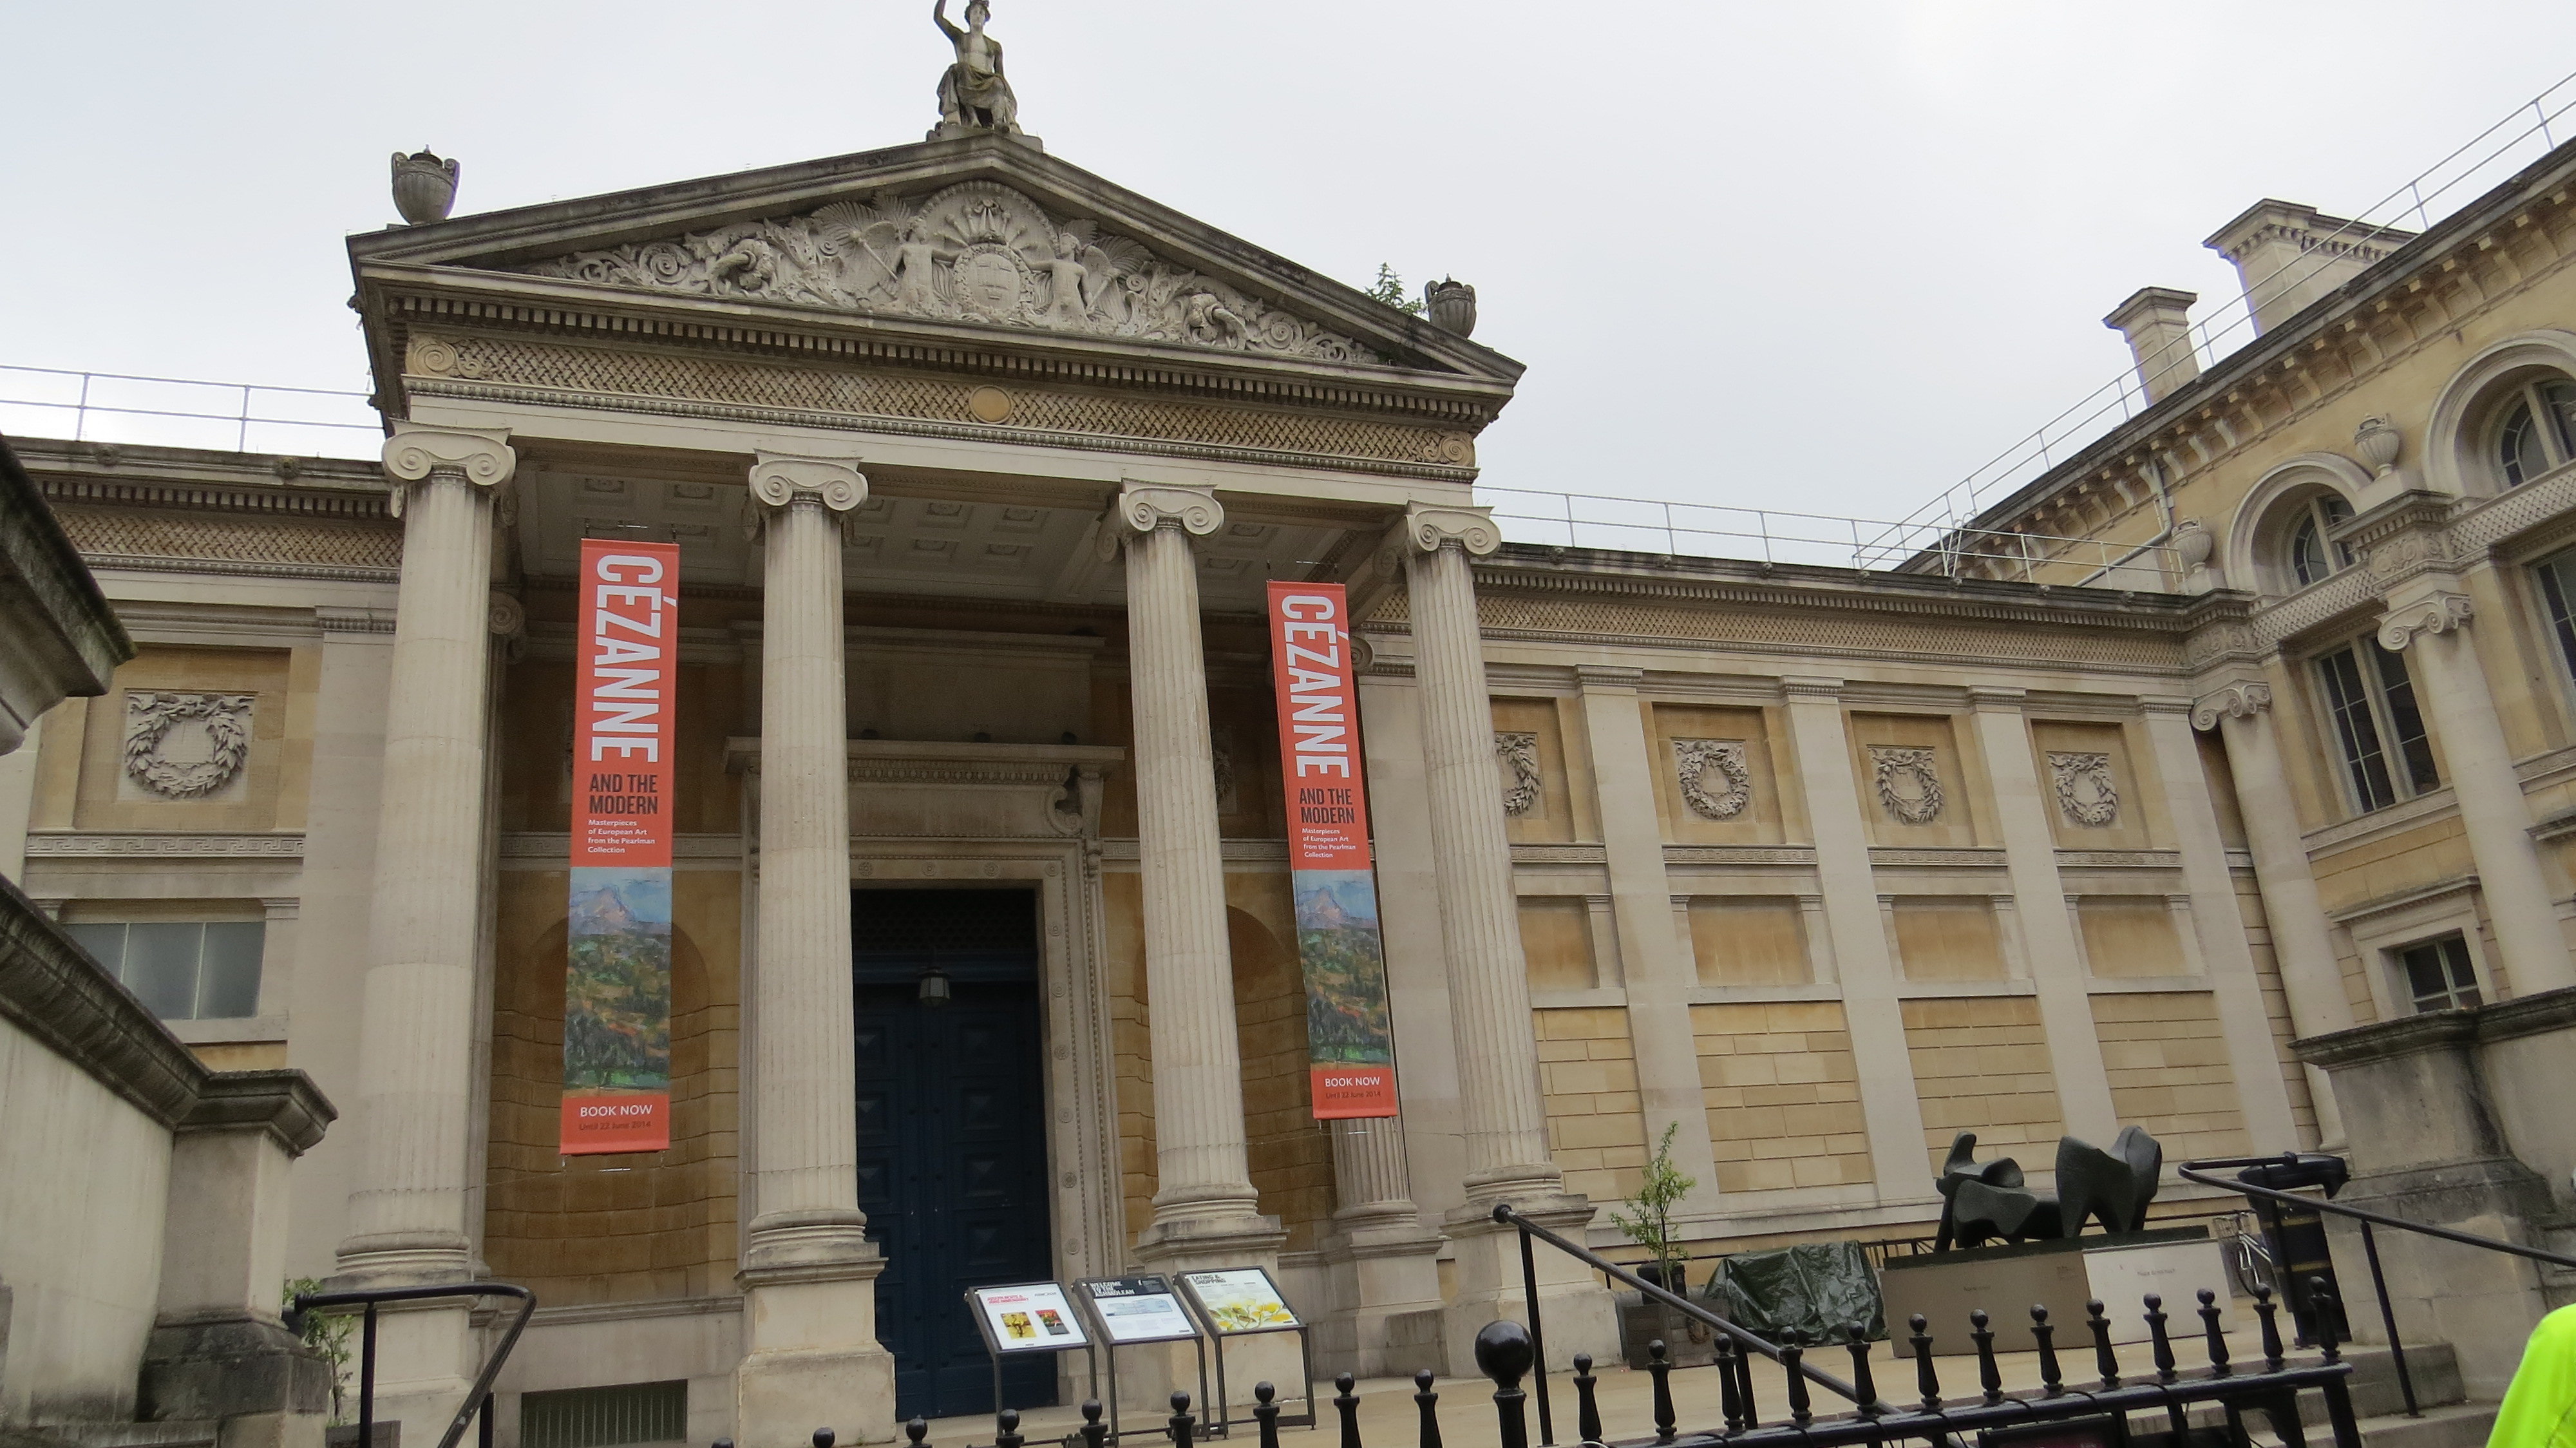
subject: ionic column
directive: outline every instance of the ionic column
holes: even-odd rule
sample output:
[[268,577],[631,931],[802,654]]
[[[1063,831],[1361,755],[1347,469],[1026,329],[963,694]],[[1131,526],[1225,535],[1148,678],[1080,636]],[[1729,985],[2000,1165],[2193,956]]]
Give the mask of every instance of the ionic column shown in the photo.
[[763,546],[759,871],[751,996],[760,1045],[750,1067],[758,1126],[750,1138],[754,1213],[745,1230],[738,1281],[745,1290],[745,1356],[737,1372],[737,1440],[747,1448],[789,1448],[824,1423],[868,1441],[892,1437],[892,1360],[873,1335],[873,1280],[884,1268],[857,1204],[842,576],[843,518],[863,500],[868,485],[849,460],[760,454],[750,474],[750,521]]
[[[2222,730],[2273,954],[2296,1035],[2303,1038],[2347,1028],[2355,1023],[2301,833],[2297,811],[2271,719],[2272,689],[2259,679],[2240,679],[2196,701],[2191,722],[2200,731]],[[2339,1109],[2324,1071],[2303,1067],[2318,1121],[2321,1148],[2338,1150],[2345,1140]]]
[[2141,701],[2148,738],[2180,856],[2188,906],[2175,914],[2186,953],[2196,954],[2211,986],[2252,1151],[2260,1153],[2301,1149],[2284,1078],[2281,1048],[2274,1038],[2208,783],[2190,725],[2191,703],[2180,699],[2150,698]]
[[[2034,908],[2017,911],[2066,1131],[2096,1143],[2107,1143],[2119,1130],[2072,909]],[[2024,710],[2025,690],[1980,686],[1970,688],[1971,719],[1997,805],[1997,819],[2013,891],[2019,900],[2053,904],[2067,898],[2056,861],[2052,816],[2057,807],[2053,789],[2042,788]]]
[[[1444,1223],[1457,1246],[1457,1290],[1446,1315],[1450,1362],[1465,1363],[1474,1332],[1493,1317],[1522,1311],[1516,1233],[1498,1232],[1489,1215],[1502,1202],[1559,1231],[1579,1230],[1595,1213],[1589,1200],[1566,1191],[1548,1148],[1535,1038],[1502,803],[1493,762],[1493,723],[1470,560],[1496,551],[1502,541],[1487,509],[1415,504],[1403,519],[1432,844],[1466,1155],[1465,1201]],[[1537,1255],[1552,1362],[1579,1350],[1606,1355],[1618,1342],[1608,1297],[1587,1274],[1566,1274],[1564,1255],[1542,1248]]]
[[2434,715],[2452,788],[2489,918],[2516,997],[2576,985],[2576,972],[2529,829],[2533,822],[2487,682],[2466,628],[2474,613],[2471,599],[2465,593],[2437,589],[2419,592],[2381,618],[2380,645],[2404,653],[2415,662],[2416,693]]
[[1392,1375],[1445,1364],[1423,1362],[1420,1347],[1390,1347],[1388,1318],[1440,1307],[1441,1298],[1437,1257],[1443,1238],[1423,1223],[1411,1191],[1402,1117],[1332,1122],[1331,1143],[1338,1204],[1322,1252],[1342,1281],[1335,1296],[1346,1305],[1318,1344],[1324,1372],[1350,1371],[1361,1377]]
[[1285,1234],[1259,1212],[1249,1173],[1244,1114],[1193,538],[1213,534],[1224,515],[1211,490],[1127,483],[1115,503],[1112,523],[1125,547],[1130,667],[1158,1176],[1153,1218],[1138,1246],[1151,1259],[1179,1268],[1214,1254],[1274,1255]]
[[[378,833],[370,898],[369,957],[361,988],[356,1110],[359,1150],[345,1236],[338,1248],[339,1286],[383,1286],[466,1280],[473,1271],[469,1222],[477,948],[483,842],[485,694],[488,686],[490,561],[494,493],[516,468],[507,432],[439,429],[398,421],[382,456],[404,532],[380,781]],[[416,1420],[409,1434],[440,1430],[473,1365],[464,1306],[460,1304],[395,1314],[381,1329],[379,1380],[386,1416]]]

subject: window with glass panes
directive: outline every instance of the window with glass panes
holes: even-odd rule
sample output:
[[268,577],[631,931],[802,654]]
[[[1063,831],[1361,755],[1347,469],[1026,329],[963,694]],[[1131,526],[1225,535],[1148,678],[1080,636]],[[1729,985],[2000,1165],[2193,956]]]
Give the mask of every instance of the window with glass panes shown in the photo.
[[2576,678],[2576,608],[2570,608],[2576,601],[2576,552],[2542,561],[2533,568],[2555,639],[2572,676]]
[[2517,487],[2576,458],[2576,384],[2563,377],[2545,376],[2516,386],[2502,409],[2495,444],[2495,459],[2504,487]]
[[262,922],[150,922],[69,924],[63,928],[159,1018],[165,1021],[244,1018],[257,1015],[264,933]]
[[2453,934],[2399,951],[2397,964],[2416,1013],[2476,1007],[2483,1001],[2463,935]]
[[2375,638],[2364,638],[2322,655],[2316,661],[2328,713],[2355,804],[2362,813],[2386,807],[2412,795],[2440,787],[2440,781],[2415,692],[2403,657],[2380,646]]
[[2354,559],[2350,546],[2331,540],[2328,535],[2335,526],[2353,518],[2352,509],[2340,495],[2321,491],[2303,503],[2291,527],[2287,549],[2289,570],[2296,585],[2303,588],[2351,565]]

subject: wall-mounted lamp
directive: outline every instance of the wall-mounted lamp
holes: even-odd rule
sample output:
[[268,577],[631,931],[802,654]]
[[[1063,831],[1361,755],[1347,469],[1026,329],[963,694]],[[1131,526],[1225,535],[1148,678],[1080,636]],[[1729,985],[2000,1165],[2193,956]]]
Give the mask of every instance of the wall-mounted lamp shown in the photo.
[[918,980],[916,1003],[926,1008],[939,1008],[949,1006],[952,1001],[951,982],[946,974],[934,966],[925,972]]

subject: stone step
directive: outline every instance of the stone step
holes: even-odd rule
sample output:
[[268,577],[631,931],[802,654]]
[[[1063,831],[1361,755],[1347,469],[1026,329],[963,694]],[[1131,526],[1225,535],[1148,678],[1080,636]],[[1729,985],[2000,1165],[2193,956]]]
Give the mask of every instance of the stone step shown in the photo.
[[[2365,1448],[2484,1448],[2497,1413],[2496,1405],[2460,1403],[2424,1409],[2422,1417],[2413,1419],[2398,1415],[2367,1418],[2358,1423]],[[2317,1435],[2311,1434],[2311,1444],[2318,1441]]]

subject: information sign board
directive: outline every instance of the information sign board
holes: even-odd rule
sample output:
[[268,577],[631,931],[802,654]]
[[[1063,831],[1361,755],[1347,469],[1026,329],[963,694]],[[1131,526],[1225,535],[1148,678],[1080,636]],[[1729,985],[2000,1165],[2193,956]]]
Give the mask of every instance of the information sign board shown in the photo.
[[1218,1336],[1228,1336],[1297,1329],[1303,1325],[1265,1269],[1253,1267],[1182,1274],[1181,1282],[1199,1310],[1200,1316]]
[[967,1294],[993,1351],[1002,1354],[1067,1350],[1089,1346],[1088,1336],[1064,1289],[1055,1282],[972,1288]]
[[1165,1277],[1157,1274],[1113,1279],[1086,1279],[1078,1284],[1105,1339],[1119,1346],[1158,1342],[1196,1339],[1201,1336]]

